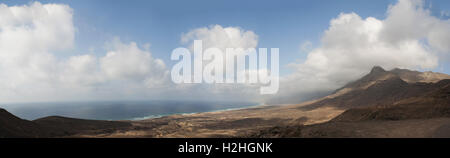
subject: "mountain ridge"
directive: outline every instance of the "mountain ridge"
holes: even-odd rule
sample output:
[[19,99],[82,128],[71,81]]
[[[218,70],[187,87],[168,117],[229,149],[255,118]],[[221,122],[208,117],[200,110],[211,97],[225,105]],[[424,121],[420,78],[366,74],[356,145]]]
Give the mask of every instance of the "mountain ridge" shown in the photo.
[[[370,73],[360,79],[350,83],[339,90],[335,92],[335,94],[347,88],[353,88],[345,93],[329,97],[323,99],[301,108],[312,109],[326,106],[343,108],[345,111],[327,122],[310,125],[293,125],[270,128],[254,133],[248,137],[450,137],[450,80],[447,75],[428,72],[420,72],[402,69],[394,69],[390,71],[385,71],[380,67],[374,67]],[[427,79],[421,76],[429,76]]]
[[37,124],[27,120],[24,120],[8,112],[7,110],[0,108],[0,138],[9,137],[38,137],[45,136],[45,131],[42,130]]
[[450,79],[449,75],[431,72],[421,72],[402,69],[394,69],[387,71],[380,67],[374,67],[368,74],[348,84],[337,90],[332,94],[321,99],[294,105],[275,105],[228,111],[203,113],[184,115],[175,115],[139,121],[110,121],[77,119],[58,116],[50,116],[30,121],[21,119],[3,109],[0,109],[0,137],[332,137],[450,137]]
[[[382,68],[376,65],[369,73],[358,80],[353,81],[338,89],[333,93],[318,100],[313,104],[300,108],[311,109],[323,106],[332,106],[345,108],[349,108],[363,106],[370,106],[380,104],[388,100],[392,103],[408,97],[415,97],[434,89],[436,87],[429,86],[443,80],[450,79],[450,75],[431,72],[421,72],[402,69],[394,69],[390,71],[386,71]],[[422,77],[427,76],[429,77]]]

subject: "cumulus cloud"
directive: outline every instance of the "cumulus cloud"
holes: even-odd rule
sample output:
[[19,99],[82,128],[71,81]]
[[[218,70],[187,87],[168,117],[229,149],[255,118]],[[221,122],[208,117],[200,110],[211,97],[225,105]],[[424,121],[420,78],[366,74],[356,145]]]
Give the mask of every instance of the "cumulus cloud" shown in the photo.
[[21,6],[8,6],[0,3],[0,90],[0,98],[3,102],[26,101],[45,101],[89,99],[120,99],[120,96],[137,96],[146,97],[143,93],[148,93],[149,89],[156,88],[168,83],[167,77],[168,71],[163,61],[152,56],[147,45],[144,49],[138,47],[135,42],[124,43],[117,39],[110,43],[111,48],[101,57],[86,55],[70,56],[66,58],[58,58],[55,52],[62,52],[73,48],[75,31],[72,16],[72,10],[69,6],[60,4],[42,4],[36,2]]
[[[162,59],[153,58],[149,43],[139,47],[135,42],[123,42],[116,38],[106,44],[104,55],[97,56],[90,54],[84,54],[65,57],[58,57],[57,52],[62,52],[73,49],[74,45],[75,27],[73,23],[73,11],[69,6],[60,4],[42,4],[37,2],[21,6],[8,6],[0,3],[0,89],[0,99],[4,102],[90,100],[167,98],[171,97],[192,99],[193,96],[200,99],[207,95],[214,96],[218,99],[248,100],[247,96],[236,93],[236,87],[232,85],[201,85],[197,86],[187,85],[174,85],[170,79],[167,66]],[[193,46],[193,40],[203,40],[203,48],[216,47],[221,49],[230,48],[255,48],[258,42],[258,36],[251,31],[247,31],[237,27],[223,27],[219,25],[195,29],[183,35],[181,41],[188,46]],[[242,87],[238,90],[243,93],[247,91],[258,92],[255,86],[252,90]],[[191,93],[195,91],[200,93]]]
[[398,4],[389,6],[388,13],[388,17],[384,21],[385,25],[380,35],[382,39],[394,44],[398,44],[399,42],[412,41],[417,41],[420,39],[424,39],[430,47],[436,51],[444,52],[448,53],[450,51],[450,47],[448,43],[450,36],[450,20],[442,20],[437,17],[432,16],[429,9],[424,8],[424,0],[399,0]]
[[164,80],[168,72],[166,68],[165,64],[161,59],[157,59],[153,58],[148,50],[146,51],[139,48],[136,43],[132,42],[129,44],[124,44],[117,39],[113,40],[113,50],[108,51],[106,55],[100,59],[101,70],[105,73],[106,77],[110,79],[120,79],[142,81],[147,80],[151,80],[157,82],[154,80]]
[[224,51],[227,48],[256,48],[258,41],[258,36],[252,31],[244,30],[238,27],[225,27],[225,28],[220,25],[214,25],[207,27],[199,28],[192,30],[187,33],[183,34],[181,38],[182,43],[189,44],[191,49],[193,48],[193,40],[203,40],[203,48],[209,48],[213,47],[218,48]]
[[448,41],[450,41],[450,21],[440,19],[431,15],[429,10],[424,7],[424,2],[420,0],[400,0],[394,5],[389,6],[386,19],[379,19],[372,17],[363,18],[355,13],[342,13],[336,18],[331,20],[329,28],[325,31],[321,41],[321,46],[313,49],[308,54],[305,62],[289,64],[296,70],[296,72],[283,78],[281,81],[280,93],[278,97],[272,99],[272,101],[289,102],[297,102],[307,99],[318,94],[325,94],[345,84],[350,81],[357,79],[369,71],[371,67],[378,65],[387,69],[391,69],[396,67],[414,69],[432,69],[437,67],[439,56],[443,53],[448,53],[450,50]]
[[66,61],[62,61],[60,67],[62,69],[58,79],[65,84],[73,85],[86,86],[94,85],[103,81],[104,81],[103,77],[98,73],[98,62],[96,57],[91,55],[82,55],[78,56],[72,56]]
[[[239,27],[224,27],[220,25],[210,25],[212,26],[194,29],[182,35],[181,42],[187,46],[193,53],[194,49],[194,40],[202,40],[202,47],[203,51],[209,48],[217,48],[221,51],[225,65],[233,65],[234,59],[230,58],[227,58],[226,53],[246,53],[249,48],[256,48],[258,43],[258,35],[250,30],[245,30]],[[250,100],[255,101],[260,99],[259,90],[260,85],[252,84],[219,84],[200,84],[188,86],[190,89],[200,93],[195,94],[193,95],[209,96],[220,99],[227,100]],[[248,70],[244,72],[236,72],[236,74],[248,74],[256,71],[256,69]],[[204,59],[203,63],[204,67],[212,61],[205,61]],[[226,52],[227,48],[233,48],[234,50]],[[203,60],[203,59],[194,58],[194,61]],[[225,78],[225,71],[226,67],[223,67],[224,76]],[[243,48],[240,50],[235,48]],[[180,85],[185,88],[185,85]]]
[[36,2],[29,5],[9,7],[0,3],[0,86],[2,90],[1,96],[6,99],[14,97],[18,97],[22,94],[26,94],[30,95],[37,94],[41,94],[37,91],[46,91],[50,88],[42,88],[47,87],[53,88],[51,84],[55,79],[55,74],[58,68],[57,59],[48,51],[56,51],[73,47],[74,33],[74,27],[72,21],[72,12],[71,8],[65,5],[59,5],[53,4],[43,5]]
[[[0,101],[37,101],[123,99],[148,99],[162,97],[177,97],[181,99],[205,98],[223,100],[259,100],[267,97],[259,94],[260,85],[244,84],[195,84],[173,85],[168,76],[168,69],[163,61],[152,56],[149,45],[140,46],[134,42],[123,42],[118,39],[111,40],[104,55],[96,56],[89,54],[75,55],[60,59],[55,53],[71,50],[74,46],[75,27],[73,23],[73,12],[69,6],[58,4],[43,4],[36,2],[21,6],[8,6],[0,3],[0,90]],[[302,51],[309,53],[303,63],[293,63],[289,65],[295,72],[281,78],[280,89],[276,97],[270,98],[269,102],[290,102],[294,103],[327,93],[353,80],[357,79],[369,71],[372,66],[379,65],[389,69],[394,67],[416,69],[432,69],[438,66],[440,57],[448,55],[450,51],[450,22],[431,15],[429,10],[424,7],[424,2],[419,0],[399,0],[396,4],[389,6],[385,19],[370,17],[364,18],[355,13],[343,13],[331,20],[329,28],[324,32],[318,47],[312,47],[310,42],[305,42],[301,47]],[[258,35],[252,31],[237,27],[225,27],[218,25],[194,29],[181,36],[181,43],[193,50],[194,40],[203,40],[203,49],[214,47],[223,51],[227,48],[256,48],[258,44]]]

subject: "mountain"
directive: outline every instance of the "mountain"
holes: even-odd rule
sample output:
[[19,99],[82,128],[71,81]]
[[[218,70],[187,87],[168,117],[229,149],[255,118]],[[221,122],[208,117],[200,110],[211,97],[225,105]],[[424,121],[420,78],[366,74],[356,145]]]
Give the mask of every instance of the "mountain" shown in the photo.
[[330,95],[302,108],[312,109],[324,106],[338,107],[347,110],[330,121],[324,123],[309,125],[296,125],[290,126],[269,128],[255,133],[250,137],[450,137],[450,80],[448,75],[430,72],[420,72],[401,69],[395,69],[390,71],[386,71],[380,67],[374,67],[369,74],[356,81],[350,83]]
[[45,136],[45,131],[42,130],[39,126],[39,125],[33,122],[26,120],[21,119],[15,116],[3,109],[0,109],[0,138],[10,137],[38,137]]
[[50,116],[48,117],[41,118],[32,121],[39,125],[43,129],[49,132],[49,135],[53,137],[60,137],[78,135],[86,135],[100,133],[104,134],[113,132],[119,130],[130,128],[132,123],[120,121],[114,121],[92,120],[80,119],[70,118],[58,116]]
[[119,130],[124,129],[131,127],[131,124],[127,122],[115,121],[111,121],[89,120],[69,118],[57,116],[52,116],[39,119],[33,121],[25,120],[19,118],[10,113],[5,110],[0,108],[0,138],[12,138],[17,137],[21,138],[25,138],[52,137],[64,137],[83,134],[104,133],[108,133]]
[[429,91],[415,97],[409,97],[398,101],[392,104],[390,103],[384,104],[377,106],[372,106],[361,108],[353,108],[346,111],[344,113],[333,119],[333,121],[356,121],[379,120],[395,120],[418,119],[422,119],[439,118],[450,117],[450,79],[445,79],[447,80],[442,80],[435,84],[431,84],[426,87],[433,87]]
[[376,65],[369,73],[358,80],[354,81],[335,91],[334,93],[319,100],[315,103],[308,106],[302,107],[312,109],[323,106],[331,106],[343,108],[352,108],[356,107],[392,104],[405,98],[417,97],[434,90],[439,86],[436,82],[446,79],[450,79],[450,76],[445,74],[430,72],[421,72],[402,69],[394,69],[390,71],[386,71],[382,68]]

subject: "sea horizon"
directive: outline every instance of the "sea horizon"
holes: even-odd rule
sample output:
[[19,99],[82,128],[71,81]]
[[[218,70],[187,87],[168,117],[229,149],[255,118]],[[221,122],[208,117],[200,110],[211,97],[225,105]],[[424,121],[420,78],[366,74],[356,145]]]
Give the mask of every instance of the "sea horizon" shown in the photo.
[[57,116],[81,119],[98,120],[108,120],[112,121],[121,120],[142,120],[167,116],[172,115],[182,115],[209,112],[223,111],[240,109],[263,105],[260,103],[250,102],[204,101],[188,101],[166,100],[141,100],[139,101],[70,101],[48,102],[35,102],[13,103],[0,103],[0,107],[23,119],[30,120],[35,120],[41,118],[52,116]]

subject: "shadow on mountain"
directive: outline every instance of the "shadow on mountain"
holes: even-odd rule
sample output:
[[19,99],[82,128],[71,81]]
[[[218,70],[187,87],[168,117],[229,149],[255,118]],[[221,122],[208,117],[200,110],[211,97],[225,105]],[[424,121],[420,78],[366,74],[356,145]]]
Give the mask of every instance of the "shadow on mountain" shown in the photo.
[[361,79],[351,83],[338,90],[333,94],[322,99],[314,103],[300,108],[309,110],[324,106],[339,107],[347,110],[333,119],[325,123],[310,125],[302,125],[282,126],[265,129],[246,136],[247,137],[450,137],[450,79],[444,79],[447,75],[428,72],[424,73],[409,70],[395,69],[391,71],[386,71],[379,67],[375,67],[370,73]]
[[130,127],[132,124],[124,122],[116,121],[108,121],[88,120],[68,118],[56,116],[47,117],[31,121],[21,119],[15,116],[3,109],[0,109],[0,138],[11,138],[18,137],[22,138],[31,137],[65,137],[74,135],[80,133],[106,133],[111,132],[125,128]]

